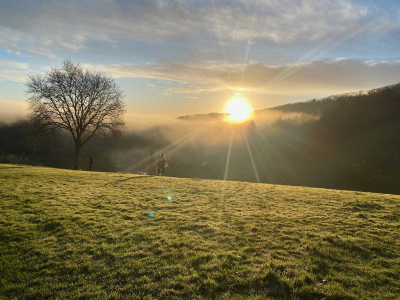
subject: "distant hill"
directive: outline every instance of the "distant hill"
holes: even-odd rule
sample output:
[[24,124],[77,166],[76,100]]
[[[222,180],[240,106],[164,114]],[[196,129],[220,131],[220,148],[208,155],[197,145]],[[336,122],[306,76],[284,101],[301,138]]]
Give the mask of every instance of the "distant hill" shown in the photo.
[[330,170],[330,187],[342,189],[353,189],[356,187],[361,190],[376,191],[383,191],[387,193],[391,193],[400,194],[400,120],[395,120],[374,127],[344,139],[338,146],[335,152],[330,159],[325,162],[327,170]]
[[74,171],[49,168],[0,164],[0,299],[250,299],[254,300],[281,299],[397,299],[400,288],[399,254],[400,196],[254,183],[160,177],[115,173]]
[[188,115],[180,116],[176,119],[183,120],[189,120],[189,121],[193,120],[200,121],[217,120],[221,120],[230,114],[222,113],[208,113],[206,114],[200,114]]
[[[200,114],[186,115],[177,117],[178,120],[193,121],[205,121],[218,120],[222,120],[230,114],[226,113],[217,113],[216,112],[212,113]],[[254,110],[253,113],[254,115],[258,115],[263,113],[267,111],[267,109],[262,109],[258,110]]]
[[400,83],[366,91],[354,92],[345,94],[335,95],[318,100],[314,99],[306,102],[293,103],[271,108],[270,110],[276,110],[282,112],[291,113],[296,112],[321,116],[321,121],[325,126],[329,126],[342,131],[340,134],[347,135],[369,129],[384,123],[396,120],[400,120]]
[[[301,113],[321,116],[334,114],[339,111],[343,114],[350,115],[357,114],[360,118],[369,115],[369,121],[374,123],[375,125],[400,118],[400,83],[392,85],[366,91],[361,91],[335,95],[320,99],[313,99],[308,101],[292,103],[287,104],[270,108],[254,110],[254,115],[259,115],[271,111],[278,111],[286,113]],[[188,120],[215,119],[223,119],[228,114],[222,113],[210,113],[208,114],[200,114],[181,116],[177,119]]]
[[[368,106],[369,109],[373,106],[378,107],[378,110],[388,112],[391,106],[400,107],[400,83],[366,91],[360,91],[334,95],[320,99],[314,99],[304,102],[291,103],[270,108],[272,110],[277,110],[285,112],[298,112],[319,115],[323,115],[329,111],[337,109],[350,108],[355,109],[358,105],[363,106]],[[399,116],[400,112],[398,112],[397,116]]]
[[[169,165],[166,174],[176,177],[192,177],[208,179],[222,179],[292,185],[400,194],[400,85],[396,84],[374,90],[333,96],[318,100],[290,104],[254,112],[256,117],[248,122],[234,125],[222,121],[226,115],[217,113],[183,116],[178,118],[186,123],[174,122],[142,131],[127,132],[117,138],[96,138],[82,151],[81,169],[86,169],[89,157],[93,156],[96,162],[95,169],[101,171],[113,171],[141,173],[154,171],[154,165],[150,164],[149,153],[165,152]],[[0,125],[0,152],[18,156],[43,158],[45,166],[69,168],[71,155],[73,148],[70,137],[59,132],[38,136],[29,134],[29,122]],[[11,161],[3,158],[3,162]]]
[[319,178],[312,179],[306,184],[343,189],[353,189],[394,193],[400,193],[400,84],[396,84],[368,91],[331,96],[323,99],[299,103],[288,104],[269,109],[285,113],[298,113],[318,115],[318,119],[314,122],[299,124],[292,119],[282,120],[275,123],[275,128],[279,128],[280,135],[287,134],[289,141],[302,140],[297,144],[298,149],[312,158],[316,165],[316,171],[310,171],[306,177],[310,178],[314,175]]
[[[272,182],[333,188],[395,193],[400,193],[400,83],[376,89],[337,95],[317,100],[313,99],[306,102],[293,103],[262,110],[258,110],[254,113],[259,116],[264,113],[275,112],[282,115],[268,128],[261,131],[265,139],[263,143],[259,135],[249,134],[249,140],[252,141],[256,152],[263,153],[254,158],[255,166],[259,166],[258,176],[262,182]],[[244,180],[251,177],[252,170],[248,169],[248,175],[244,175],[250,162],[244,160],[246,149],[241,153],[235,160],[237,167],[232,176],[237,180]],[[302,122],[301,115],[312,115],[317,117],[310,122]],[[270,151],[265,151],[266,146],[265,141],[269,141],[272,147]],[[200,119],[203,115],[197,115],[189,119]]]

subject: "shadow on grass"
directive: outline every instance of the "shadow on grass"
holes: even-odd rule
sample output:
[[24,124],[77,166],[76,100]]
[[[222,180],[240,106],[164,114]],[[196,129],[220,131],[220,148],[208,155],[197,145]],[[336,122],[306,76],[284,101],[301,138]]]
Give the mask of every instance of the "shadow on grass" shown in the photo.
[[14,166],[12,167],[0,167],[1,170],[6,169],[11,169],[24,168],[21,166]]

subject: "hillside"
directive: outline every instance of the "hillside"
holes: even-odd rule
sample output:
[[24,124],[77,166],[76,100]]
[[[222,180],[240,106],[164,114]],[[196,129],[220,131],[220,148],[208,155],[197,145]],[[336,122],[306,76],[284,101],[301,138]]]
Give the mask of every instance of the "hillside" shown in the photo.
[[343,189],[350,189],[355,186],[362,190],[369,191],[383,191],[394,194],[400,194],[400,141],[396,138],[400,136],[400,119],[380,125],[344,140],[337,152],[328,163],[327,170],[335,170],[331,173],[334,177],[331,181],[336,188]]
[[[118,137],[96,136],[81,150],[81,169],[87,169],[89,158],[94,157],[96,171],[140,173],[149,172],[150,153],[165,153],[170,166],[168,176],[243,181],[384,193],[400,194],[400,141],[399,137],[400,113],[400,84],[363,92],[331,96],[324,99],[286,105],[275,108],[255,111],[254,118],[246,123],[232,124],[221,121],[227,115],[215,113],[202,115],[184,116],[172,122],[145,129],[128,131]],[[73,161],[74,143],[69,133],[57,131],[37,134],[26,120],[12,124],[0,124],[0,163],[40,164],[45,166],[70,169]]]
[[400,196],[252,183],[142,176],[127,174],[74,171],[2,164],[0,168],[0,267],[0,298],[31,299],[216,299],[395,299],[400,293],[400,259],[398,250],[400,245]]
[[[296,113],[320,116],[327,114],[333,113],[337,114],[339,112],[346,115],[351,114],[355,116],[362,114],[370,115],[371,119],[366,121],[380,123],[400,118],[398,109],[400,106],[400,83],[395,84],[365,91],[353,92],[333,95],[320,99],[311,99],[307,101],[293,103],[289,103],[269,108],[259,109],[253,110],[256,117],[267,113],[271,113],[274,111],[278,111],[283,114],[286,113]],[[177,119],[186,120],[201,120],[222,119],[228,114],[224,113],[209,113],[207,114],[199,114],[180,116]]]
[[396,111],[391,111],[391,108],[397,107],[398,108],[400,104],[400,83],[395,84],[365,91],[353,92],[334,95],[320,99],[314,99],[303,102],[290,103],[270,108],[272,110],[278,110],[282,112],[297,112],[316,115],[322,115],[330,111],[337,110],[347,111],[353,114],[357,109],[359,113],[373,113],[372,109],[374,108],[381,112],[379,115],[376,110],[374,114],[378,117],[385,118],[391,117],[398,118],[400,114]]

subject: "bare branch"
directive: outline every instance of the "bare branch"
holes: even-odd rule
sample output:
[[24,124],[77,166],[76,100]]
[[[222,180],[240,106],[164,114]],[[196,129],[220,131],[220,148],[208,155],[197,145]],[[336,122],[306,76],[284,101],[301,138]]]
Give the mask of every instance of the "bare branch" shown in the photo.
[[45,76],[32,76],[28,78],[26,85],[31,119],[37,128],[48,129],[60,129],[69,131],[72,135],[76,145],[82,146],[98,132],[118,132],[124,127],[123,116],[125,112],[125,105],[123,101],[123,93],[111,78],[102,73],[96,72],[89,70],[84,70],[79,64],[73,63],[68,59],[65,60],[60,68],[53,68],[47,72]]

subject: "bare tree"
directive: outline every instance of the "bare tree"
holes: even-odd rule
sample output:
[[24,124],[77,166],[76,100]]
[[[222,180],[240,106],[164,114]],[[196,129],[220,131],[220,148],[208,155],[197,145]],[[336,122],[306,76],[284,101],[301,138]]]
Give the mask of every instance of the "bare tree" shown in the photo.
[[70,132],[75,143],[75,149],[73,165],[73,169],[79,169],[79,156],[81,148],[97,133],[102,132],[120,133],[124,126],[123,115],[125,112],[125,105],[122,100],[123,94],[118,85],[110,78],[102,73],[83,69],[79,64],[73,63],[68,59],[65,60],[60,68],[53,68],[43,76],[38,75],[29,77],[26,85],[27,89],[30,117],[34,124],[45,130],[48,129],[57,129],[66,130]]

